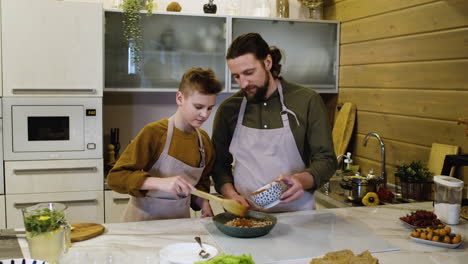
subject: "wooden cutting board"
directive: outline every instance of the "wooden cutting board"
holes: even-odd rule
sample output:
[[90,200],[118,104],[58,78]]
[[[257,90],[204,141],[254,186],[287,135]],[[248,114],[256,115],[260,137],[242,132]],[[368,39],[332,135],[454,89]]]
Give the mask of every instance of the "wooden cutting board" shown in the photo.
[[334,145],[335,154],[338,155],[344,154],[348,146],[354,127],[356,115],[356,105],[349,102],[345,102],[336,117],[334,125],[332,132],[332,137]]
[[[428,169],[435,175],[440,175],[442,170],[446,154],[447,155],[455,155],[459,153],[460,147],[458,146],[444,144],[434,143],[432,145],[428,163]],[[449,176],[453,176],[454,170],[454,168],[452,168],[450,175],[446,175]]]
[[72,242],[76,242],[86,240],[97,236],[103,233],[105,229],[106,228],[102,225],[94,223],[75,223],[71,224],[72,228],[71,235],[71,240]]

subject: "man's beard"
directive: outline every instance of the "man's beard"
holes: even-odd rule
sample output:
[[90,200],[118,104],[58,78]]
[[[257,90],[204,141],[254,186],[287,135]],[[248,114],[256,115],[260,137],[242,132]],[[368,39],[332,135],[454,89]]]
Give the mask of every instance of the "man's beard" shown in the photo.
[[255,87],[255,94],[253,95],[248,95],[243,89],[244,94],[249,102],[259,103],[260,102],[264,102],[266,99],[266,95],[268,90],[269,84],[269,79],[267,75],[264,84],[261,86],[252,85],[246,87],[247,89],[253,87]]

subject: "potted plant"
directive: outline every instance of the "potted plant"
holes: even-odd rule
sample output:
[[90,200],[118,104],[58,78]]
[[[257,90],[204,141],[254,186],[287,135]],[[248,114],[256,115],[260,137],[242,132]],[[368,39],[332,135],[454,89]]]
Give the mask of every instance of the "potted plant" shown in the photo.
[[70,245],[70,227],[67,221],[66,221],[64,213],[67,208],[66,204],[56,203],[41,203],[36,205],[22,209],[27,241],[31,257],[35,259],[38,259],[46,261],[51,264],[58,263],[62,254],[67,252]]
[[140,10],[145,9],[147,10],[147,15],[151,15],[153,7],[153,0],[124,0],[122,5],[123,13],[123,31],[124,37],[130,50],[130,55],[133,62],[136,66],[137,71],[141,70],[140,69],[141,55],[142,46],[141,23],[141,17]]
[[412,161],[409,163],[402,163],[396,166],[395,175],[396,179],[400,181],[402,197],[404,199],[425,200],[429,199],[431,194],[432,178],[432,174],[426,166],[420,161]]

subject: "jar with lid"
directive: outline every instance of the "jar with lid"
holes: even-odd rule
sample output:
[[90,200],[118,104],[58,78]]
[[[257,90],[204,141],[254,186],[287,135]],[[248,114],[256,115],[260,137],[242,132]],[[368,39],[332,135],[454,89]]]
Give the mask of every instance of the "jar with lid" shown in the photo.
[[434,212],[438,217],[439,219],[447,224],[459,224],[459,219],[460,211],[461,207],[462,193],[464,182],[460,180],[453,177],[447,176],[434,176],[435,187],[435,191]]
[[253,16],[268,17],[270,16],[270,0],[256,0],[255,3],[255,5],[253,11]]

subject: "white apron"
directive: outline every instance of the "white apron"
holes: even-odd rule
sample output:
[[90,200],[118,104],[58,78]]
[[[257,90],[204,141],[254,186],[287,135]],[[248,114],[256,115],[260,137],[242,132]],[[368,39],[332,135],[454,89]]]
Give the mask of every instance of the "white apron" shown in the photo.
[[258,129],[246,127],[242,124],[247,102],[245,96],[242,102],[232,140],[229,149],[235,160],[235,164],[233,173],[234,179],[234,185],[237,191],[247,200],[254,210],[258,210],[270,212],[281,212],[290,211],[311,210],[315,209],[315,201],[312,193],[305,191],[303,196],[299,200],[284,204],[279,204],[269,209],[258,208],[248,195],[257,189],[275,180],[279,175],[284,174],[288,175],[304,171],[305,165],[297,148],[295,140],[289,124],[288,113],[294,116],[298,122],[296,115],[291,110],[287,109],[284,103],[282,88],[281,84],[278,80],[277,86],[282,106],[281,116],[283,123],[283,128],[267,129]]
[[[161,191],[152,190],[147,192],[145,197],[131,197],[124,212],[121,220],[125,222],[163,219],[184,218],[190,217],[190,194],[187,198],[182,198],[174,194]],[[166,142],[163,150],[159,158],[150,171],[151,177],[158,177],[162,178],[180,175],[189,183],[193,185],[197,184],[201,176],[205,166],[205,156],[202,139],[200,132],[196,129],[198,136],[199,149],[201,156],[200,167],[193,167],[186,164],[181,161],[176,159],[168,154],[170,144],[172,139],[174,127],[174,116],[169,119]]]

